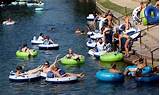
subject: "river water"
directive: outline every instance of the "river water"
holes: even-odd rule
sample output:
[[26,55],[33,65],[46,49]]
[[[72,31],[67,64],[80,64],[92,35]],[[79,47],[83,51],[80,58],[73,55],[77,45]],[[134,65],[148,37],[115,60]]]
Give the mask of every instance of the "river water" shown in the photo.
[[[16,7],[10,6],[6,8],[1,9],[0,20],[1,21],[9,17],[13,19],[17,22],[15,25],[9,26],[0,26],[0,85],[0,95],[158,95],[158,90],[159,88],[157,83],[156,85],[146,84],[147,85],[138,84],[132,80],[127,79],[124,83],[118,84],[114,84],[99,82],[95,77],[95,73],[100,69],[102,65],[100,65],[98,61],[87,55],[88,48],[85,45],[87,39],[86,35],[77,35],[73,33],[76,27],[84,28],[86,24],[86,20],[85,18],[87,15],[95,10],[95,5],[91,3],[81,2],[77,0],[45,0],[45,6],[44,11],[39,13],[34,12],[32,8],[22,7]],[[85,72],[86,76],[80,81],[76,83],[72,84],[53,84],[47,83],[43,80],[38,82],[22,83],[15,83],[9,82],[8,77],[10,71],[15,69],[16,65],[21,65],[25,66],[25,70],[33,68],[41,64],[46,60],[53,61],[57,54],[61,54],[61,58],[64,54],[65,56],[66,51],[69,47],[74,48],[72,49],[78,53],[86,56],[86,61],[84,65],[80,66],[72,67],[59,65],[68,72],[74,72],[76,73]],[[35,58],[28,60],[24,60],[16,58],[15,53],[21,44],[25,42],[31,47],[37,49],[37,47],[30,45],[30,41],[34,35],[38,35],[42,32],[48,35],[61,45],[60,46],[59,50],[45,51],[39,51],[39,55]],[[124,62],[117,63],[121,69],[123,68]],[[55,31],[49,31],[51,27],[55,27]],[[80,1],[84,0],[79,0]]]

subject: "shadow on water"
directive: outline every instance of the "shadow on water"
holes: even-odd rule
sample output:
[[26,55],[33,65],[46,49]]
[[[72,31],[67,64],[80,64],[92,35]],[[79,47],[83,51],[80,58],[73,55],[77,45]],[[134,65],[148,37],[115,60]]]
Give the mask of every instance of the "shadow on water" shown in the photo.
[[95,11],[96,7],[96,3],[95,2],[97,1],[93,0],[86,0],[88,1],[84,0],[76,0],[75,4],[74,5],[76,13],[78,12],[79,13],[87,15],[86,16],[90,13],[93,13]]
[[16,20],[22,19],[20,18],[22,17],[29,17],[34,15],[34,12],[32,8],[29,8],[25,6],[5,6],[7,7],[0,8],[0,22],[1,22],[9,18]]

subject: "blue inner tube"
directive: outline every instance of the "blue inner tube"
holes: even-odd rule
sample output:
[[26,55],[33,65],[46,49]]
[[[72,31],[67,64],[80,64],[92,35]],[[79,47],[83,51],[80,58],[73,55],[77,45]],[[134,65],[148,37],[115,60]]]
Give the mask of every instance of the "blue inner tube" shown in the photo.
[[154,74],[149,76],[135,77],[135,81],[138,82],[158,82],[159,80],[159,75],[158,74]]
[[[148,74],[152,72],[152,68],[149,66],[147,66],[143,68],[141,74],[142,72],[142,75]],[[134,66],[128,66],[124,69],[126,70],[130,68],[136,68],[136,65],[132,65]],[[134,72],[130,72],[129,71],[128,76],[134,76],[135,73]]]
[[[147,6],[144,11],[145,16],[149,24],[158,24],[159,22],[159,11],[156,7],[152,6]],[[153,12],[154,16],[152,14]]]
[[112,73],[105,69],[103,69],[99,70],[96,74],[96,78],[101,81],[110,82],[120,82],[124,81],[124,75],[120,73]]

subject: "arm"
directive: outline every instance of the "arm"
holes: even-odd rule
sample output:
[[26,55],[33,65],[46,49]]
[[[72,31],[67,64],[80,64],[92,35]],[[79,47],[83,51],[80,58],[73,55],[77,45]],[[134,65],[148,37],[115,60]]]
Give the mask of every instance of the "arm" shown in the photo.
[[147,58],[144,58],[144,63],[146,67],[147,65]]
[[122,35],[119,35],[119,39],[118,37],[119,43],[119,49],[121,49],[121,41]]
[[59,54],[60,55],[59,53],[56,57],[55,62],[54,60],[53,64],[51,64],[49,68],[50,68],[54,67],[57,62],[59,61],[58,58]]

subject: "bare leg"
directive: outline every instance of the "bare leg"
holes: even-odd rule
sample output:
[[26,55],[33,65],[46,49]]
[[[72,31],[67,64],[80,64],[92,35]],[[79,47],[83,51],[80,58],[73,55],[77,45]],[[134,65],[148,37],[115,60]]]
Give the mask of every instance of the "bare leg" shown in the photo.
[[128,48],[129,42],[130,40],[128,38],[125,44],[125,54],[128,58],[129,54],[129,49],[128,51],[129,46]]
[[119,35],[119,49],[121,49],[121,43],[122,35]]
[[33,74],[38,72],[43,69],[41,68],[44,66],[40,66],[36,68],[28,71],[25,73],[29,74]]
[[77,74],[73,73],[65,73],[70,76],[75,76],[79,78],[85,77],[84,76],[84,74],[82,73]]

